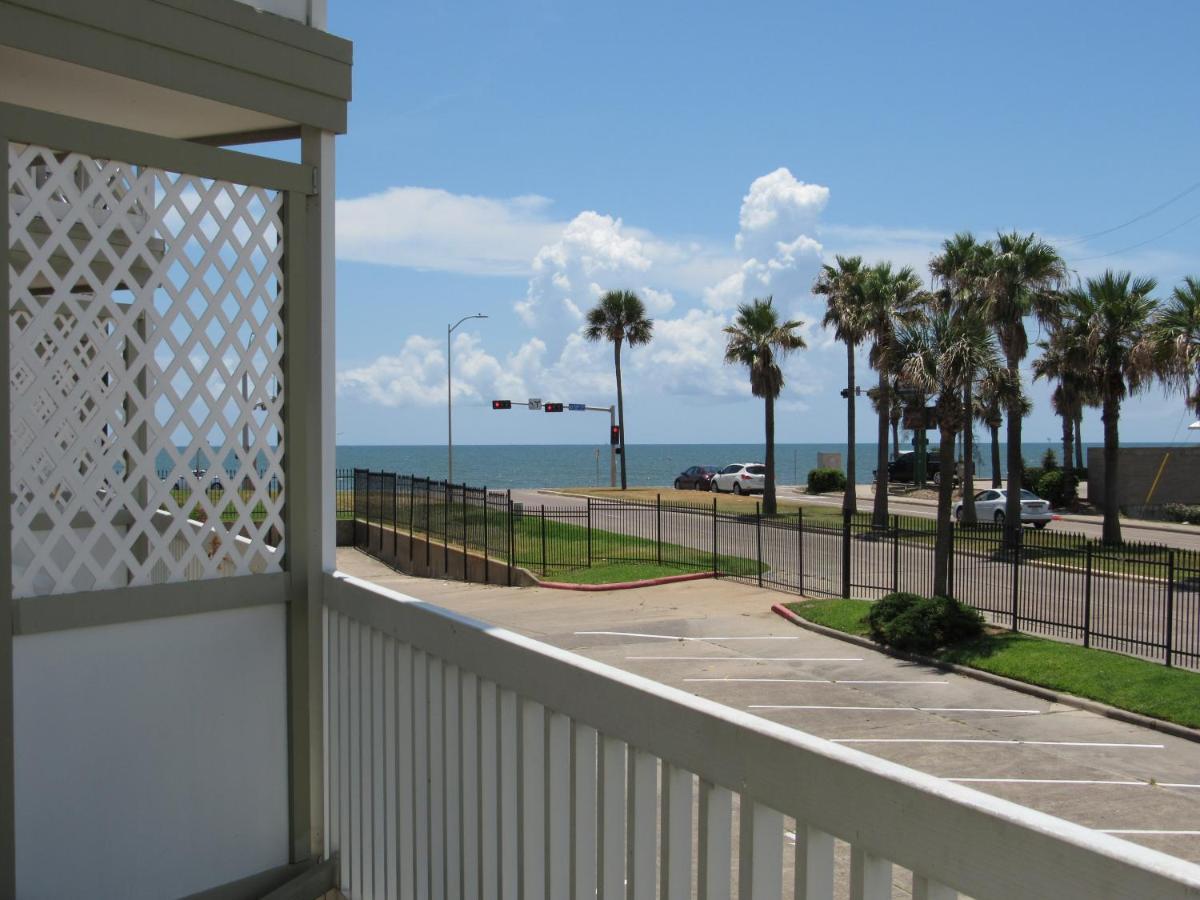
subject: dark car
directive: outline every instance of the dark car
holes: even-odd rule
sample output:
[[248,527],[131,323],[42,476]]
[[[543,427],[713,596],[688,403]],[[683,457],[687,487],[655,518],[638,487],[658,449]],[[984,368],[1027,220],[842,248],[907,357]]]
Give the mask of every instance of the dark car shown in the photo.
[[684,490],[691,489],[709,491],[712,478],[718,471],[716,466],[694,466],[686,470],[675,479],[673,487],[677,490]]
[[[911,483],[915,482],[916,466],[916,453],[912,450],[901,453],[888,463],[888,481],[898,483]],[[926,480],[934,484],[940,483],[940,463],[934,451],[927,451],[926,458]]]

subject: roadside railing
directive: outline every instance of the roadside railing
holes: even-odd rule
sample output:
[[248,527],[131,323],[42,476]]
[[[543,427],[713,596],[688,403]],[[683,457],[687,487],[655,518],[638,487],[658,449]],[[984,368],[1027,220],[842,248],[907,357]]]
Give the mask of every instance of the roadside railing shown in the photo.
[[[382,557],[387,534],[425,537],[425,554],[443,553],[445,574],[471,578],[465,555],[457,573],[450,562],[452,548],[464,548],[490,563],[523,567],[545,578],[603,565],[634,563],[687,571],[702,571],[804,596],[876,598],[895,591],[933,592],[933,520],[891,515],[886,528],[874,528],[869,512],[844,519],[791,510],[764,517],[758,504],[741,512],[722,509],[715,496],[686,503],[589,497],[536,506],[514,502],[510,493],[391,473],[354,470],[348,478],[338,474],[339,516],[345,502],[355,523],[355,546]],[[1057,530],[1024,530],[1016,547],[1008,545],[1003,526],[993,523],[954,527],[949,569],[950,594],[982,612],[995,624],[1190,668],[1200,668],[1200,553],[1152,544],[1126,544],[1115,549],[1083,536]]]
[[340,886],[346,897],[593,898],[729,898],[774,898],[787,897],[891,899],[894,881],[917,898],[1008,898],[1195,897],[1200,890],[1199,866],[741,712],[337,573],[325,582],[326,852],[340,857]]

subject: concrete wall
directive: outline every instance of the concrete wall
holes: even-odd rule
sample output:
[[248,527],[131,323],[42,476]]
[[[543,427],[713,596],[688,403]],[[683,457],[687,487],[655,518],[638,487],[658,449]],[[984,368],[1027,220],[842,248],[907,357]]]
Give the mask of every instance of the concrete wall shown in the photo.
[[18,637],[14,641],[17,895],[24,898],[180,896],[247,876],[288,862],[288,796],[285,607],[273,605]]
[[[1200,504],[1200,447],[1134,447],[1119,449],[1119,487],[1116,502],[1119,507],[1159,506],[1169,503]],[[1102,448],[1089,448],[1087,457],[1088,475],[1088,500],[1104,508],[1107,502],[1104,491],[1104,454]],[[1151,489],[1161,467],[1161,476],[1151,495]]]
[[[407,534],[359,522],[359,541],[366,541],[365,550],[373,556],[405,573],[422,577],[441,578],[499,585],[534,586],[539,582],[528,570],[515,566],[511,568],[511,583],[508,566],[505,562],[485,558],[482,554],[473,551],[466,554],[465,567],[463,551],[451,545],[448,549],[436,539],[431,543],[418,534],[411,542]],[[353,529],[349,543],[353,543]]]

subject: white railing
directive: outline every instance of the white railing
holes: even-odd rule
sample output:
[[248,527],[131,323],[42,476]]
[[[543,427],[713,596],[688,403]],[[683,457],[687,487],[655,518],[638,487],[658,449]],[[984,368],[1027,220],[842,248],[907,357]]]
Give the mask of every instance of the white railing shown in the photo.
[[835,890],[835,858],[849,855],[849,896],[855,900],[891,898],[895,866],[910,873],[914,898],[1034,898],[1196,898],[1200,893],[1198,866],[769,722],[338,573],[326,581],[326,779],[327,851],[339,853],[341,886],[349,898],[655,898],[743,898],[832,898]]

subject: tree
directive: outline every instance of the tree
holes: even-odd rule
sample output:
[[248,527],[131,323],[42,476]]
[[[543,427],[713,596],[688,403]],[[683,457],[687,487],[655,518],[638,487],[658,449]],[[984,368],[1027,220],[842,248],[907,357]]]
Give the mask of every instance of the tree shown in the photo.
[[936,311],[923,321],[902,328],[897,337],[899,372],[902,382],[922,394],[937,397],[935,405],[940,435],[939,461],[943,475],[939,482],[934,561],[934,596],[948,596],[949,565],[953,532],[951,512],[955,442],[958,432],[970,428],[971,415],[964,403],[966,387],[982,374],[986,377],[1000,367],[994,338],[982,315],[982,310],[971,311],[942,309]]
[[1153,278],[1134,278],[1130,273],[1108,270],[1099,277],[1088,279],[1085,288],[1072,290],[1067,294],[1062,315],[1082,332],[1086,343],[1087,377],[1096,387],[1101,403],[1104,428],[1104,506],[1102,541],[1107,544],[1121,544],[1117,489],[1119,478],[1119,418],[1122,399],[1146,388],[1158,373],[1152,339],[1158,305],[1152,296],[1157,284]]
[[1085,399],[1089,394],[1086,334],[1080,323],[1065,314],[1050,327],[1048,338],[1036,344],[1042,351],[1041,356],[1033,362],[1034,378],[1056,381],[1051,400],[1054,410],[1061,420],[1063,467],[1066,476],[1070,477],[1074,471],[1074,450],[1075,422],[1081,417]]
[[623,342],[632,347],[649,343],[653,332],[653,321],[647,317],[644,304],[636,294],[630,291],[614,290],[606,292],[588,313],[584,336],[588,341],[595,342],[606,340],[613,344],[617,397],[618,422],[620,435],[621,479],[621,490],[627,489],[627,447],[623,400],[621,353]]
[[[943,242],[941,253],[930,261],[930,270],[934,283],[940,285],[941,289],[936,296],[939,307],[952,315],[980,316],[986,308],[986,280],[993,250],[987,243],[980,243],[970,232],[961,232]],[[966,417],[966,423],[963,431],[964,469],[962,489],[963,503],[963,524],[976,525],[977,517],[974,499],[974,438],[973,431],[974,389],[977,376],[964,381],[962,402]]]
[[991,487],[1002,488],[1002,472],[999,433],[1004,421],[1004,413],[1009,407],[1013,394],[1020,407],[1020,416],[1025,417],[1031,412],[1032,404],[1023,393],[1019,382],[1013,383],[1006,368],[1001,368],[980,379],[975,398],[974,411],[975,419],[989,428],[991,448]]
[[1170,298],[1162,307],[1153,324],[1152,333],[1153,347],[1158,367],[1168,387],[1183,392],[1187,406],[1200,415],[1200,279],[1188,276],[1183,284],[1175,287]]
[[838,255],[836,259],[836,266],[824,265],[813,286],[813,293],[826,297],[826,311],[822,321],[824,326],[833,328],[836,338],[845,344],[847,349],[847,475],[843,501],[843,510],[846,515],[852,515],[857,511],[856,494],[856,423],[855,414],[856,390],[855,357],[858,347],[868,336],[862,289],[864,274],[862,258],[857,256],[848,258]]
[[875,494],[872,519],[874,529],[887,528],[888,508],[887,496],[888,430],[892,410],[891,379],[896,369],[896,336],[898,328],[917,320],[928,298],[916,273],[908,267],[893,271],[890,262],[881,262],[867,270],[862,285],[864,312],[871,341],[869,360],[878,374],[877,393],[878,426]]
[[740,304],[733,324],[723,330],[728,336],[725,358],[726,363],[740,363],[748,367],[752,394],[765,400],[766,471],[763,504],[764,514],[774,515],[776,511],[776,494],[774,444],[774,404],[784,385],[784,376],[779,362],[793,351],[807,347],[804,341],[796,331],[804,324],[797,320],[781,322],[771,297]]
[[[1020,364],[1029,351],[1025,320],[1030,315],[1043,322],[1053,320],[1059,296],[1059,289],[1067,275],[1065,264],[1054,248],[1033,234],[1023,235],[1014,232],[999,234],[992,244],[992,254],[984,281],[987,300],[987,320],[996,333],[1011,381],[1020,385]],[[1023,468],[1021,439],[1023,415],[1019,401],[1020,393],[1010,390],[1007,411],[1007,492],[1005,517],[1008,546],[1017,546],[1021,540],[1020,495]]]

